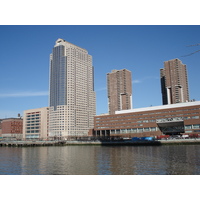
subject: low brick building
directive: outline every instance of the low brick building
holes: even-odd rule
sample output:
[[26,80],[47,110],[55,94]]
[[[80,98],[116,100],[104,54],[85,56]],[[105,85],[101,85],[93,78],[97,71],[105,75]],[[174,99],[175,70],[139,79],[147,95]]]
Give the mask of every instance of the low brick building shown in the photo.
[[19,118],[6,118],[8,119],[3,119],[1,124],[2,128],[2,137],[6,139],[22,139],[23,131],[23,119]]
[[114,115],[103,115],[95,116],[94,121],[94,128],[93,135],[100,137],[115,137],[115,136],[124,138],[153,136],[168,135],[200,134],[200,100],[195,102],[190,102],[159,106],[118,111],[116,111]]

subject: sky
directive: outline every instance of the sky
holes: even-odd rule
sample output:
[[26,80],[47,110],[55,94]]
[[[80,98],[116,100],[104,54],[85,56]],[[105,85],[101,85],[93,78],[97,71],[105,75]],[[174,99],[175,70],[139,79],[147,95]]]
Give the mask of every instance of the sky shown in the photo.
[[125,68],[131,71],[132,75],[133,108],[137,108],[162,105],[160,81],[160,68],[163,68],[165,61],[177,58],[187,65],[190,99],[200,100],[199,79],[200,67],[200,51],[189,56],[185,56],[200,49],[200,46],[189,46],[199,43],[200,26],[184,25],[91,25],[6,25],[8,26],[0,25],[0,90],[0,118],[16,117],[19,112],[23,117],[23,111],[25,110],[49,106],[48,105],[49,77],[49,57],[56,40],[60,38],[86,49],[93,59],[94,72],[94,81],[96,96],[96,114],[108,113],[108,106],[106,82],[106,74],[110,72],[114,69],[120,70]]

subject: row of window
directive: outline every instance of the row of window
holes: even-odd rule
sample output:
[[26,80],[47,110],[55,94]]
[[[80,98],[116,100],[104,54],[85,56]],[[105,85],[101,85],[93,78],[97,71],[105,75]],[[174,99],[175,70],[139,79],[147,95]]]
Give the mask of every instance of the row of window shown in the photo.
[[[119,116],[114,117],[104,118],[103,117],[104,121],[103,120],[99,121],[96,120],[97,124],[99,122],[107,122],[107,120],[112,121],[110,122],[115,121],[120,121],[117,119],[110,120],[111,118],[115,118],[128,117],[126,120],[133,120],[142,119],[155,118],[155,116],[144,117],[136,118],[131,118],[130,114],[129,116],[123,116],[119,117]],[[198,113],[186,113],[188,114],[184,114],[168,115],[160,116],[156,116],[156,118],[168,117],[181,116],[191,114],[189,115],[200,114]],[[199,119],[199,116],[187,116],[189,117],[184,117],[184,119]],[[148,121],[152,122],[155,120],[150,120]],[[101,118],[95,118],[98,119],[103,119]]]
[[32,131],[27,131],[27,133],[39,133],[39,130],[30,130]]
[[[151,115],[161,114],[164,113],[162,114],[166,113],[181,112],[184,114],[185,115],[192,114],[190,115],[194,114],[198,114],[197,112],[195,113],[183,113],[185,111],[196,110],[200,110],[200,108],[194,108],[190,109],[178,110],[165,111],[161,112],[149,113],[138,114],[128,115],[122,115],[110,117],[111,116],[105,117],[103,118],[106,119],[116,118],[129,117],[134,117],[138,116]],[[96,119],[103,119],[100,117],[96,117]],[[163,117],[161,116],[155,116],[158,117]],[[174,115],[169,115],[172,116]],[[138,117],[137,119],[139,119]]]
[[40,116],[40,114],[37,114],[33,115],[29,115],[28,114],[27,119],[31,117],[36,117]]
[[[108,124],[106,123],[107,124],[102,123],[103,122],[108,122],[106,121],[101,121],[101,123],[101,124],[96,124],[96,126],[101,126],[102,124],[106,125],[112,125],[121,123],[122,124],[128,124],[132,123],[130,124],[139,123],[147,123],[156,122],[156,120],[142,120],[144,121],[140,120],[142,121],[132,122],[124,122],[121,120],[110,120],[111,122],[114,121],[119,122],[117,123]],[[183,120],[194,119],[199,119],[199,116],[194,116],[190,117],[183,117]],[[96,121],[96,122],[100,122],[100,121]],[[130,118],[129,120],[131,120]]]
[[[160,129],[157,127],[147,127],[143,128],[137,128],[127,129],[123,129],[107,130],[110,131],[110,134],[117,134],[132,133],[138,133],[158,131]],[[185,125],[185,128],[186,130],[191,129],[200,129],[200,124],[195,124],[193,125]]]
[[32,126],[39,126],[41,124],[38,123],[36,124],[27,124],[27,127]]
[[39,117],[35,117],[37,118],[27,118],[27,121],[32,120],[37,120],[41,118]]
[[193,125],[185,125],[185,129],[187,130],[188,129],[200,129],[200,124],[195,124]]
[[39,123],[41,121],[37,120],[35,121],[27,121],[27,124],[32,123]]
[[30,135],[26,135],[26,139],[39,138],[39,134],[32,134]]
[[145,128],[140,128],[126,129],[122,129],[110,130],[110,134],[118,134],[133,133],[137,133],[150,132],[154,132],[160,130],[156,127],[147,127]]
[[27,127],[27,130],[32,129],[40,129],[40,127],[38,126],[36,127]]

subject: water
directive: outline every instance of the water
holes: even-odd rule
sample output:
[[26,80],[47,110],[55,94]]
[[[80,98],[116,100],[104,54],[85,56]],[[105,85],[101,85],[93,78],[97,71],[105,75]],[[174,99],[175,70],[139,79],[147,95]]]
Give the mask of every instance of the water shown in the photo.
[[0,174],[3,175],[77,175],[200,175],[200,145],[170,145],[168,146],[61,146],[39,147],[0,147]]

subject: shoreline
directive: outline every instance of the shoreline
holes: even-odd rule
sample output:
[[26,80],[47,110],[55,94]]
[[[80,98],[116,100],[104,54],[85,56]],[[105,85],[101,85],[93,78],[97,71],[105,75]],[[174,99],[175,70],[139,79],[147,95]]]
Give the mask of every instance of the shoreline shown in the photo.
[[200,144],[200,139],[176,139],[171,140],[164,140],[144,141],[0,141],[0,148],[1,146],[16,147],[26,147],[45,146],[59,146],[78,145],[92,145],[111,146],[150,146],[169,145],[196,145]]

